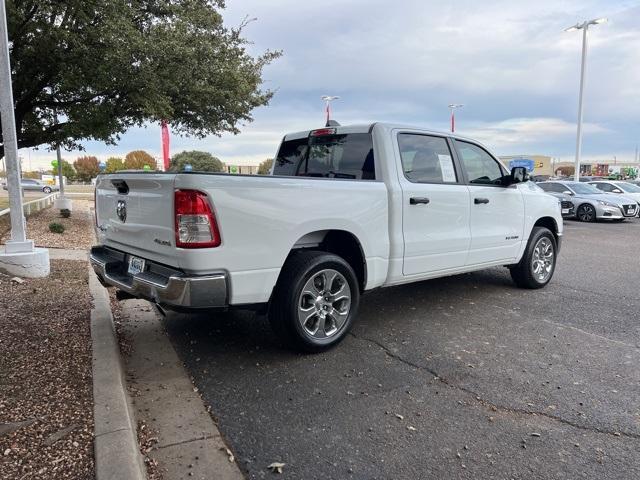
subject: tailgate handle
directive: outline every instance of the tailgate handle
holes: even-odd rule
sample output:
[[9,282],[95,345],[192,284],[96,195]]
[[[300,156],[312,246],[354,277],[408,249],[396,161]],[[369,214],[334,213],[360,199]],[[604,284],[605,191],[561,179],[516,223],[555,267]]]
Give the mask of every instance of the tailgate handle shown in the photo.
[[123,194],[124,195],[128,194],[129,190],[129,188],[127,184],[124,180],[120,179],[114,179],[112,180],[111,181],[112,185],[116,188],[119,194]]

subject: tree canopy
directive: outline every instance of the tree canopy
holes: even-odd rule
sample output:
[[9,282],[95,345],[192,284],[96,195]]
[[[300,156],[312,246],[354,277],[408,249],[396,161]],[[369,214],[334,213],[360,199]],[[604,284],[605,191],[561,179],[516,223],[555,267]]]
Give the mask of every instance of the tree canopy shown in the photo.
[[[68,181],[74,180],[76,176],[76,172],[73,166],[67,161],[63,159],[62,162],[62,172],[63,176],[67,178]],[[58,168],[51,168],[51,174],[57,177],[58,173]]]
[[125,169],[137,169],[142,170],[146,166],[153,170],[157,169],[156,168],[156,160],[150,154],[143,150],[137,150],[130,152],[125,156],[124,165]]
[[222,161],[208,152],[198,151],[184,151],[175,155],[171,159],[170,170],[175,171],[183,170],[185,165],[188,164],[192,166],[193,171],[221,172],[225,171]]
[[[42,144],[59,145],[68,150],[81,148],[83,140],[95,140],[114,144],[129,127],[166,119],[175,134],[200,137],[227,132],[238,133],[238,125],[252,120],[251,113],[254,108],[267,104],[273,92],[261,88],[263,68],[280,54],[269,51],[254,57],[246,51],[247,42],[241,34],[246,22],[235,28],[224,27],[221,13],[225,0],[151,0],[127,2],[108,0],[7,0],[7,9],[16,121],[19,148],[38,146]],[[0,145],[0,158],[5,154]]]
[[259,164],[257,173],[261,175],[267,175],[270,173],[273,163],[273,159],[267,159],[265,160]]
[[100,172],[99,163],[98,159],[94,156],[82,156],[77,158],[73,165],[75,169],[78,180],[85,182],[89,182],[93,178],[97,176]]
[[125,169],[124,161],[118,157],[109,157],[106,162],[105,173],[114,173],[121,170]]

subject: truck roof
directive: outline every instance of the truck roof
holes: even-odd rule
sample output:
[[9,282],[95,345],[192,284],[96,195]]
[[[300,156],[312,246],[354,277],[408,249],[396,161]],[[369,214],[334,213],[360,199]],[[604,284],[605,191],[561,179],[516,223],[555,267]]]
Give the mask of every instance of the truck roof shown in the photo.
[[337,134],[358,133],[369,133],[374,127],[382,128],[388,131],[396,129],[409,130],[422,133],[442,136],[446,136],[463,140],[469,140],[478,143],[476,140],[453,133],[433,130],[422,127],[409,125],[383,122],[375,122],[371,123],[346,125],[327,127],[322,126],[312,129],[289,133],[285,135],[284,140],[290,140],[303,138],[308,136],[311,131],[326,128],[335,128]]

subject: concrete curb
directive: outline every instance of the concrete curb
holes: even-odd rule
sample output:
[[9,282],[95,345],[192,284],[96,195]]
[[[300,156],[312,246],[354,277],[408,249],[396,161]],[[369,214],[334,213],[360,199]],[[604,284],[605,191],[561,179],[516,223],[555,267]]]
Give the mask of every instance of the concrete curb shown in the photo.
[[126,384],[107,291],[99,282],[91,267],[89,267],[89,286],[94,305],[91,314],[91,328],[93,363],[94,436],[95,474],[97,480],[141,480],[146,478],[146,472],[139,449],[136,430],[136,423],[132,411],[130,399],[126,390]]

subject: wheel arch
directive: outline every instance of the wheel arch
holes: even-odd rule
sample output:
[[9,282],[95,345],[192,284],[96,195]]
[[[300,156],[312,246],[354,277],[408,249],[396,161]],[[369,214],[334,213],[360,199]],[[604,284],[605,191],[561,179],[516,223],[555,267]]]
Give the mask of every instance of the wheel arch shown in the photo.
[[366,259],[362,245],[356,235],[346,230],[336,229],[327,229],[310,232],[300,237],[293,245],[285,261],[286,262],[292,254],[301,249],[311,249],[323,251],[337,255],[344,259],[353,269],[357,277],[361,292],[364,290],[367,282],[367,270]]
[[559,228],[555,218],[548,216],[539,218],[534,224],[533,227],[541,226],[546,228],[550,230],[553,234],[557,243],[559,235]]

